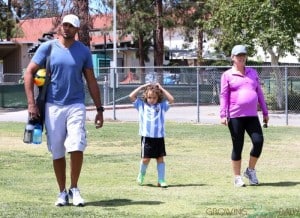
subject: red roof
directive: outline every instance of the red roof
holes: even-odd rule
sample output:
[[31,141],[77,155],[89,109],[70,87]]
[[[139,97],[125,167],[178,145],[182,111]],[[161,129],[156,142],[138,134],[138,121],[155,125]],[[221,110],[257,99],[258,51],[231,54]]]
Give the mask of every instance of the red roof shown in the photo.
[[[19,26],[23,32],[23,37],[16,38],[12,38],[12,42],[13,41],[20,43],[37,43],[39,38],[41,38],[44,33],[55,32],[57,31],[57,27],[60,23],[59,18],[54,17],[52,18],[42,18],[36,19],[20,20]],[[112,32],[111,28],[112,24],[112,15],[100,15],[93,17],[93,30],[90,34],[92,39],[91,40],[91,45],[96,44],[104,44],[103,30],[110,32],[109,36],[105,36],[109,39],[113,40]],[[131,40],[127,37],[121,41],[129,41]]]
[[19,24],[19,26],[22,30],[23,34],[23,37],[16,38],[12,38],[12,41],[15,41],[21,43],[36,43],[40,37],[41,38],[44,33],[52,32],[56,32],[55,22],[56,18],[41,18],[39,19],[35,19],[21,20]]

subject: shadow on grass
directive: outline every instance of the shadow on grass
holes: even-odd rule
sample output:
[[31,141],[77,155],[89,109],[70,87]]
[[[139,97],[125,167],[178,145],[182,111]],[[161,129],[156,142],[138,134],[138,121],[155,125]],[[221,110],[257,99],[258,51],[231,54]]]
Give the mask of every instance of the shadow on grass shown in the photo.
[[[205,186],[205,184],[171,184],[173,185],[168,185],[168,188],[173,187],[192,187],[201,186]],[[153,187],[158,188],[158,186],[153,184],[145,184],[142,186]]]
[[162,204],[165,202],[157,201],[135,201],[128,199],[112,199],[110,200],[97,201],[91,202],[86,202],[85,206],[93,206],[110,207],[126,206],[129,205],[157,205]]
[[300,182],[283,181],[282,181],[281,182],[267,183],[260,183],[259,186],[271,186],[284,187],[295,186],[300,184]]

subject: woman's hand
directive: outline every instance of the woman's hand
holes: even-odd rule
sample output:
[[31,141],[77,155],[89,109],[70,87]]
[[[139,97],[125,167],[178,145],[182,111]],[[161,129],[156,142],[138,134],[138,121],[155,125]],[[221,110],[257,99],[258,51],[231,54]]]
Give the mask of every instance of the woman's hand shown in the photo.
[[225,125],[226,127],[228,124],[228,120],[225,116],[225,118],[221,118],[221,124]]

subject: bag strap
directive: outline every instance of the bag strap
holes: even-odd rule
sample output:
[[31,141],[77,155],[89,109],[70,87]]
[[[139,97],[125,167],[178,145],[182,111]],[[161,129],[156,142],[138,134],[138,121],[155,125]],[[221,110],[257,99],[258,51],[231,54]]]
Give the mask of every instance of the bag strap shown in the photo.
[[46,75],[44,84],[41,91],[40,99],[41,101],[45,101],[47,88],[49,83],[50,83],[51,74],[50,63],[50,57],[53,45],[52,41],[50,44],[50,48],[47,56],[46,63]]

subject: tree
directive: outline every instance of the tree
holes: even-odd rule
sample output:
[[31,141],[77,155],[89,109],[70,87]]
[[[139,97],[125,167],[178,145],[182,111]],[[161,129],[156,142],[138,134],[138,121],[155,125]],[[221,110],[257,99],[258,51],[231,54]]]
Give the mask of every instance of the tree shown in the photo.
[[213,7],[212,18],[207,26],[210,34],[216,41],[216,49],[226,52],[229,57],[231,48],[236,44],[246,44],[251,56],[257,47],[261,47],[264,51],[270,55],[271,59],[271,65],[274,66],[274,75],[276,82],[277,93],[276,93],[278,108],[283,108],[283,90],[282,75],[277,67],[279,58],[287,55],[287,53],[296,54],[296,45],[297,35],[300,31],[300,4],[298,0],[287,0],[283,1],[277,0],[254,0],[250,1],[246,0],[211,0],[211,4]]
[[[136,0],[134,1],[126,0],[124,1],[119,1],[117,7],[118,13],[117,11],[118,27],[121,33],[120,38],[121,38],[129,34],[133,37],[134,44],[137,48],[136,56],[139,60],[139,65],[142,67],[145,67],[145,62],[150,61],[148,56],[149,50],[152,45],[152,41],[153,37],[152,33],[155,26],[154,19],[155,18],[154,13],[154,9],[152,4],[153,0],[146,0],[142,1]],[[145,69],[141,68],[141,73],[140,71],[142,81],[144,82],[145,76]]]
[[212,3],[213,7],[212,18],[207,26],[210,31],[211,36],[217,40],[216,47],[223,50],[229,55],[233,45],[238,43],[247,44],[252,54],[256,46],[260,46],[271,55],[271,59],[272,65],[278,65],[279,57],[284,57],[288,52],[295,54],[296,48],[295,41],[300,30],[300,4],[298,0],[288,0],[284,1],[268,0],[263,1],[259,0],[248,1],[246,0],[213,0]]
[[13,16],[13,14],[11,10],[11,0],[8,0],[6,5],[3,0],[1,0],[0,3],[0,13],[1,11],[0,20],[0,38],[1,42],[4,38],[8,41],[11,39],[13,34],[11,33],[13,32],[16,21]]
[[77,14],[80,19],[81,23],[80,27],[81,26],[78,34],[79,40],[87,46],[90,47],[90,41],[89,30],[92,29],[92,22],[91,18],[89,14],[89,1],[87,0],[73,0],[73,7],[71,10],[72,13]]
[[[171,27],[175,25],[177,19],[174,15],[172,11],[172,7],[178,1],[174,0],[170,1],[154,0],[142,0],[144,1],[136,0],[125,0],[118,2],[118,28],[123,30],[123,34],[131,33],[138,48],[137,56],[139,59],[140,66],[145,66],[145,61],[149,60],[148,53],[151,46],[152,46],[154,50],[154,66],[162,66],[164,58],[164,44],[163,33],[164,27]],[[162,82],[162,75],[159,75],[160,82]],[[141,74],[144,75],[144,70]],[[157,73],[162,74],[161,71]]]
[[37,18],[52,17],[57,16],[59,15],[59,11],[58,0],[10,0],[12,1],[12,5],[16,15],[17,15],[18,19],[32,19]]
[[174,9],[176,17],[180,17],[179,21],[178,21],[177,25],[183,27],[184,31],[185,39],[186,43],[195,40],[191,35],[196,35],[198,44],[197,57],[197,65],[201,65],[203,63],[203,59],[202,52],[203,54],[204,30],[204,25],[207,21],[210,15],[211,8],[207,0],[197,1],[182,0],[177,3],[179,4],[174,5]]

